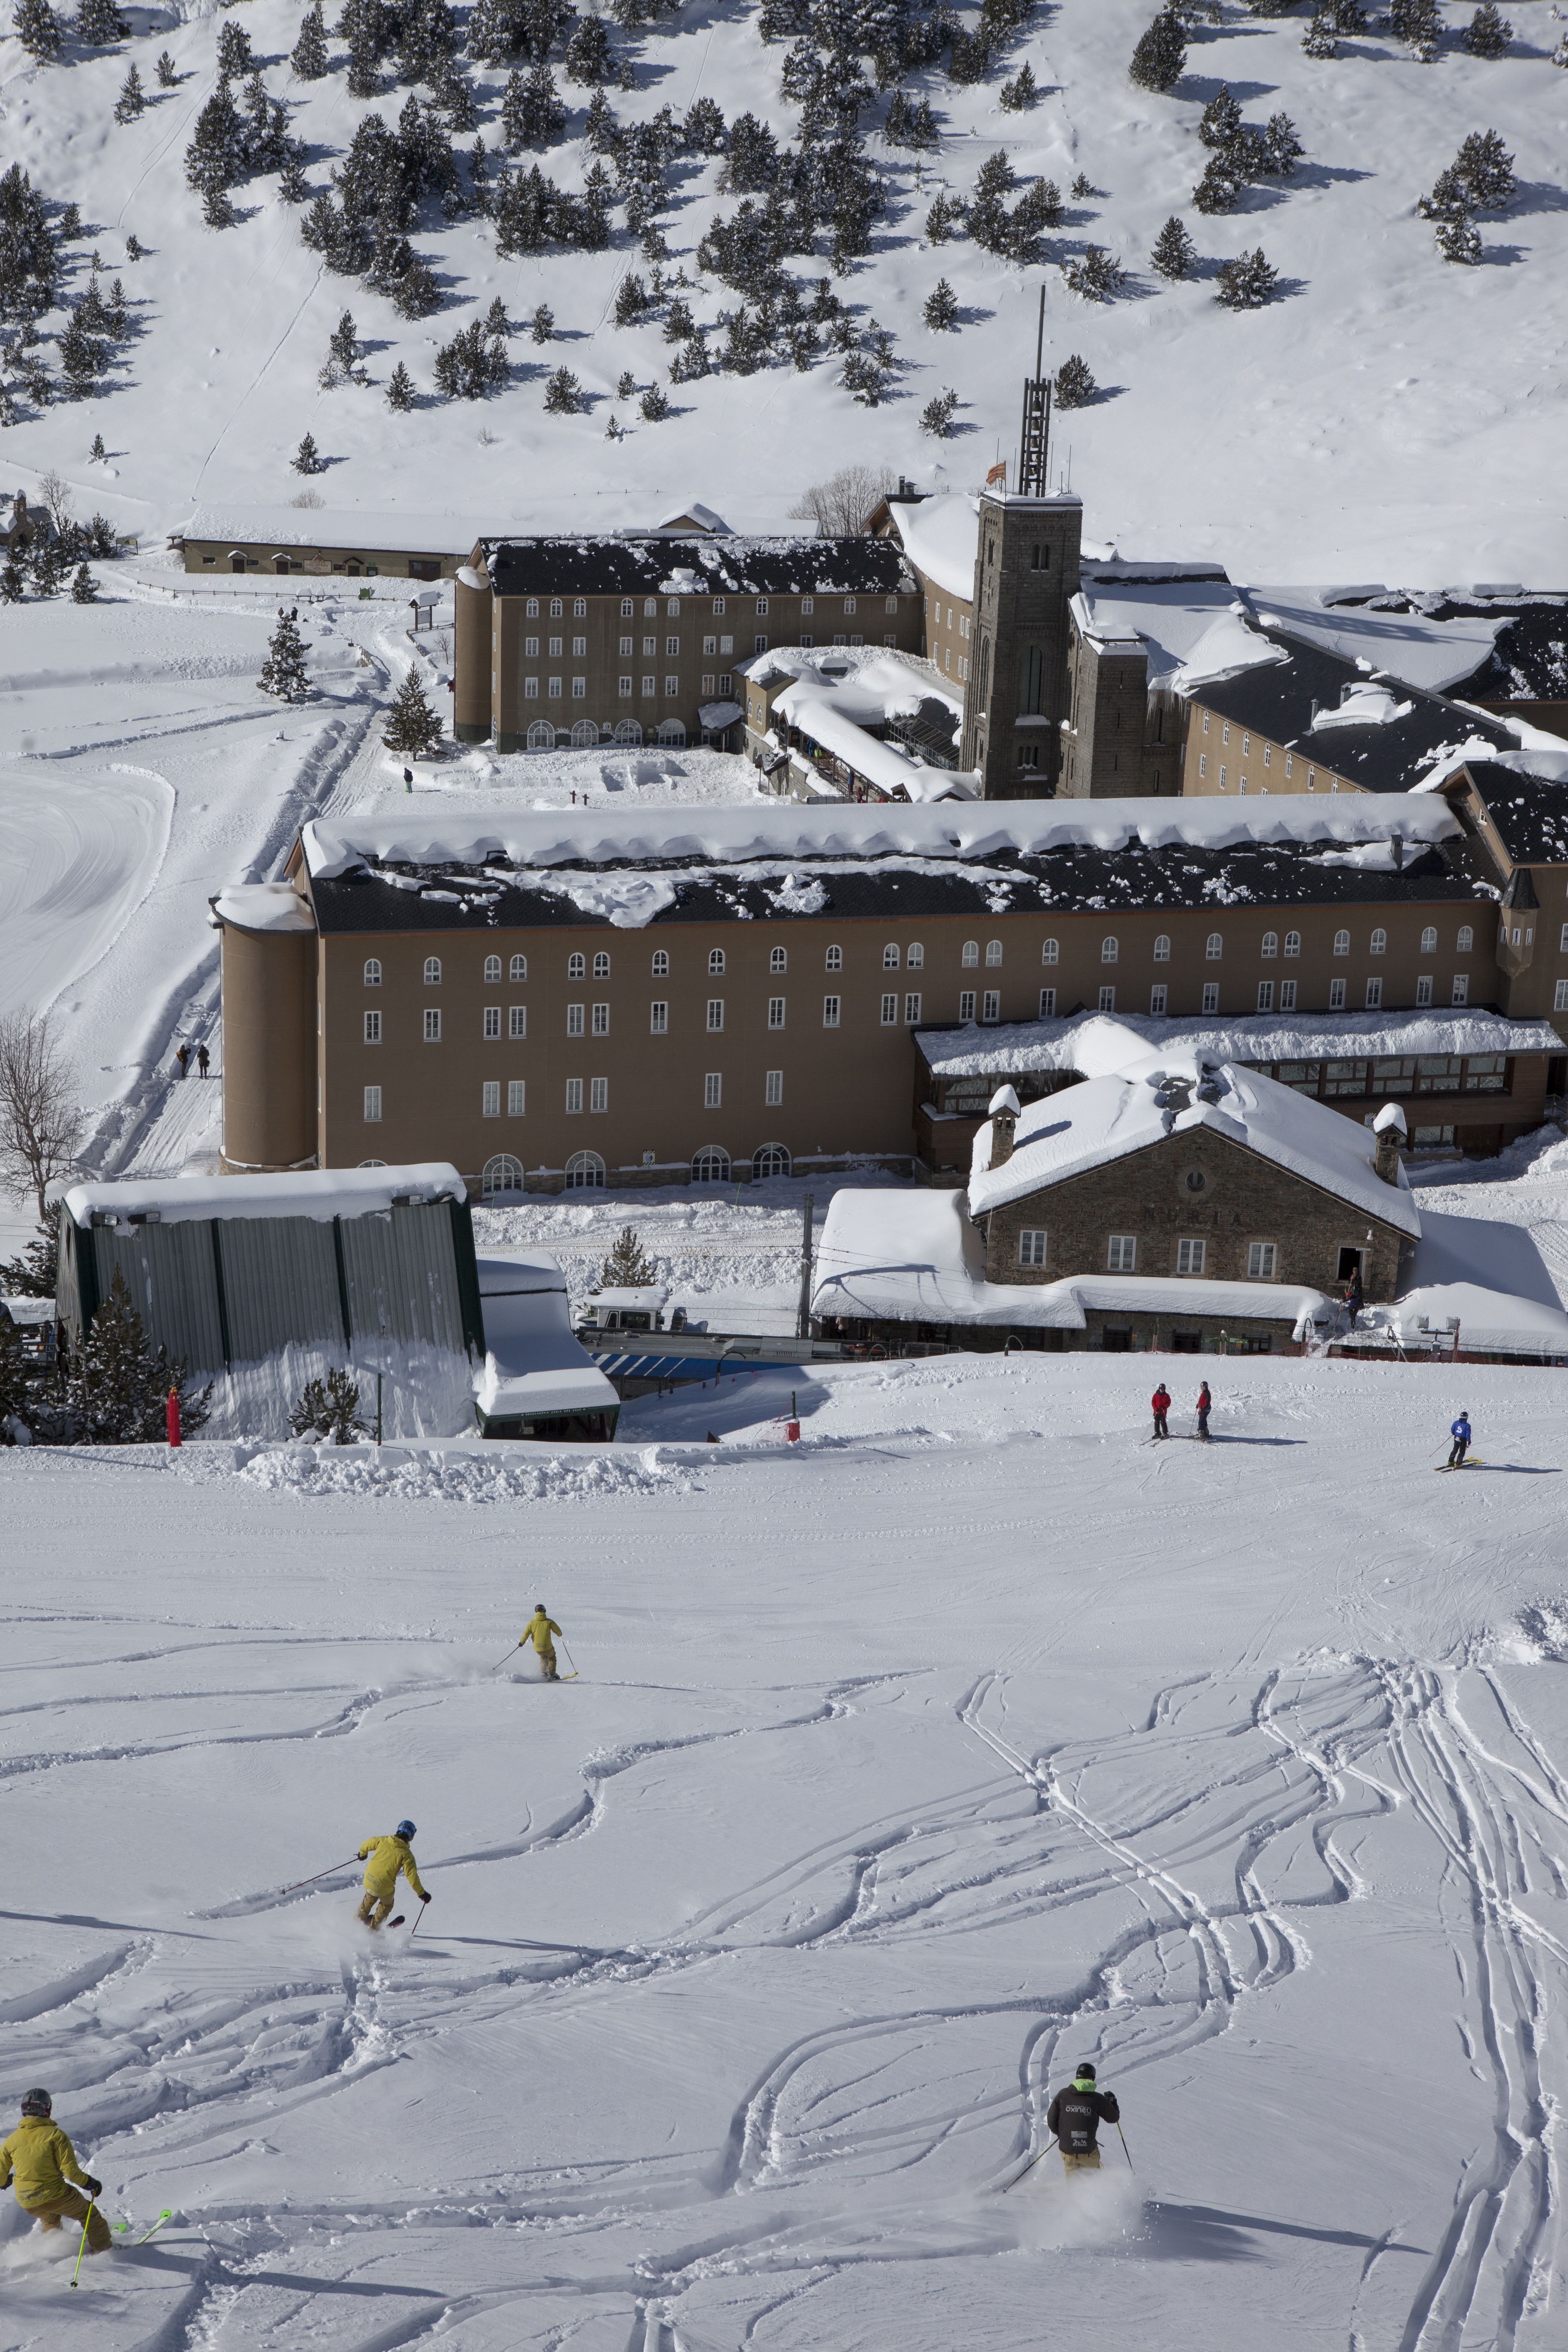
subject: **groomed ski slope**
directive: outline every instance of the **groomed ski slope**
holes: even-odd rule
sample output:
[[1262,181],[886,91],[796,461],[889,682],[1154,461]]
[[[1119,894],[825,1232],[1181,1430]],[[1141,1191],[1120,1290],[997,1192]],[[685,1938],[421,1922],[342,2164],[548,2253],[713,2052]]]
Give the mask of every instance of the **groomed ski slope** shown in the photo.
[[[1146,1444],[1147,1361],[1013,1358],[857,1367],[797,1380],[803,1443],[781,1444],[788,1382],[763,1377],[629,1410],[608,1455],[495,1445],[384,1461],[329,1457],[301,1484],[281,1453],[1,1454],[6,1822],[0,2082],[46,2082],[120,2215],[177,2217],[145,2252],[91,2263],[75,2296],[6,2204],[0,2242],[0,2352],[273,2352],[443,2345],[468,2352],[938,2352],[1062,2342],[1206,2352],[1560,2346],[1565,2323],[1552,2133],[1568,2081],[1568,1621],[1561,1378],[1545,1372],[1163,1359],[1184,1432],[1201,1370],[1215,1378],[1216,1445]],[[1054,2087],[1087,2054],[1121,2097],[1132,2175],[1112,2134],[1103,2179],[1068,2196],[1054,2156],[1005,2199]],[[371,1940],[352,1918],[357,1874],[279,1899],[408,1811],[434,1901],[419,1932]],[[560,1689],[491,1669],[542,1597],[583,1677]],[[1487,1472],[1433,1478],[1458,1406],[1471,1407]]]

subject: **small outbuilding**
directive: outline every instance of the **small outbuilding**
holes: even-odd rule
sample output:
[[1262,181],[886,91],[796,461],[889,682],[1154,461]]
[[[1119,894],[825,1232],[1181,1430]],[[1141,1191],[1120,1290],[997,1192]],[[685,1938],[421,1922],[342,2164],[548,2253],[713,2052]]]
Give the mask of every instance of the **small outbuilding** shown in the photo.
[[476,1413],[485,1437],[607,1443],[614,1437],[621,1400],[572,1334],[566,1280],[558,1262],[546,1253],[521,1253],[512,1255],[485,1255],[477,1261],[485,1330],[485,1357],[477,1389]]

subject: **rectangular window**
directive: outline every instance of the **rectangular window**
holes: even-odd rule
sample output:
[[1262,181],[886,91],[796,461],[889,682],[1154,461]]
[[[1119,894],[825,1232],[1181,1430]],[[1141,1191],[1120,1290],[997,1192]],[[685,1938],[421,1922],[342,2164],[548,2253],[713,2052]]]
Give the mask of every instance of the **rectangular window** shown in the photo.
[[363,1120],[368,1123],[379,1123],[382,1119],[382,1087],[378,1085],[365,1087],[363,1090]]
[[768,651],[768,637],[764,635],[755,635],[753,642],[753,652],[762,653]]
[[1206,776],[1206,755],[1199,754],[1198,772],[1200,779]]
[[521,1117],[525,1115],[525,1080],[514,1079],[508,1082],[508,1115],[511,1117]]
[[539,679],[537,676],[530,676],[523,678],[524,699],[534,699],[539,698]]
[[653,1001],[650,1004],[650,1033],[656,1034],[667,1034],[668,1006],[667,1001]]
[[482,1116],[488,1118],[500,1117],[500,1086],[499,1082],[485,1082],[482,1086]]
[[1382,994],[1383,982],[1380,978],[1369,979],[1366,983],[1365,1009],[1380,1009],[1382,1004]]
[[960,1000],[959,1019],[961,1023],[973,1023],[974,1019],[976,1000],[974,992],[965,991],[961,993]]
[[1280,986],[1280,1010],[1284,1013],[1290,1013],[1296,1011],[1298,983],[1292,980],[1282,982]]
[[592,1034],[597,1037],[609,1034],[610,1020],[610,1008],[608,1003],[595,1003],[592,1012]]
[[1455,976],[1452,983],[1451,1004],[1455,1007],[1461,1007],[1468,1004],[1468,979],[1467,975]]
[[629,657],[634,652],[634,641],[632,637],[623,635],[618,638],[618,653],[621,657]]
[[1041,1229],[1026,1229],[1020,1231],[1018,1237],[1018,1263],[1021,1267],[1043,1267],[1047,1262],[1047,1234]]
[[[1416,979],[1415,1002],[1417,1007],[1429,1007],[1433,1002],[1433,978],[1429,975],[1421,975]],[[1563,994],[1563,984],[1560,982],[1558,986],[1558,998],[1556,1009],[1561,1010],[1568,1005],[1568,997]]]
[[718,689],[720,696],[727,698],[731,696],[732,689],[732,673],[720,673],[718,680]]
[[667,636],[666,643],[666,650],[667,657],[679,658],[680,648],[680,642],[678,636]]
[[585,699],[586,677],[580,676],[574,676],[572,680],[572,698],[578,699]]
[[906,994],[904,1015],[906,1025],[918,1025],[921,1018],[921,996],[918,993]]
[[563,681],[560,676],[551,676],[547,682],[547,698],[563,698]]
[[756,614],[760,616],[767,616],[769,610],[769,602],[766,596],[757,598],[755,607]]
[[1055,1018],[1057,1007],[1057,992],[1055,988],[1044,988],[1039,992],[1038,1018]]
[[1201,1276],[1204,1270],[1205,1245],[1204,1239],[1178,1239],[1177,1273],[1185,1276]]
[[1163,1016],[1167,1013],[1168,989],[1165,984],[1154,984],[1151,990],[1150,1010],[1151,1015]]
[[657,681],[653,676],[645,675],[641,677],[640,689],[642,698],[646,699],[655,698],[656,694]]
[[1205,1014],[1217,1013],[1219,1009],[1219,988],[1217,982],[1206,982],[1203,985],[1201,1011]]
[[984,992],[981,1019],[985,1023],[992,1024],[1000,1022],[1000,992],[989,989]]
[[565,1095],[565,1110],[568,1115],[577,1115],[583,1111],[583,1087],[581,1078],[573,1078],[566,1081]]
[[484,1007],[482,1015],[484,1038],[488,1041],[499,1040],[500,1035],[500,1007]]
[[590,1079],[590,1111],[594,1113],[607,1113],[608,1077],[599,1076]]
[[1262,982],[1258,986],[1257,1012],[1261,1013],[1269,1013],[1273,1011],[1274,996],[1274,983],[1270,982]]
[[1099,992],[1098,1009],[1101,1013],[1114,1013],[1116,992],[1114,986],[1102,986]]
[[1131,1235],[1114,1235],[1109,1236],[1107,1267],[1109,1272],[1127,1274],[1134,1271],[1136,1255],[1136,1237]]
[[826,995],[824,999],[823,1024],[825,1028],[836,1028],[839,1026],[841,999],[837,995]]
[[525,639],[524,645],[525,657],[538,657],[540,642],[537,635],[527,635]]
[[572,1037],[581,1037],[584,1033],[584,1006],[581,1003],[569,1003],[567,1007],[567,1034]]
[[441,1013],[439,1008],[426,1008],[424,1014],[424,1042],[439,1042],[441,1037]]
[[712,698],[715,690],[714,674],[703,674],[701,683],[701,693],[705,698]]
[[1255,1243],[1248,1245],[1247,1266],[1247,1279],[1257,1281],[1270,1281],[1275,1278],[1276,1245],[1271,1244]]
[[704,1076],[704,1108],[710,1110],[720,1108],[721,1105],[721,1074],[710,1073]]
[[767,1023],[769,1030],[782,1030],[785,1025],[785,998],[774,997],[769,999]]
[[716,655],[718,648],[717,635],[704,635],[701,642],[701,649],[704,656],[711,656]]
[[526,1038],[526,1006],[513,1004],[509,1010],[509,1035],[513,1041]]
[[679,698],[679,677],[675,675],[666,675],[664,682],[664,690],[665,698],[670,699]]
[[724,1000],[708,1000],[707,1006],[707,1028],[710,1033],[721,1032],[724,1025]]
[[886,992],[881,997],[881,1025],[897,1025],[898,1001],[896,992]]
[[[1556,983],[1554,997],[1554,1010],[1559,1012],[1568,1010],[1568,981],[1560,981]],[[1430,980],[1418,984],[1418,1003],[1431,1003],[1431,986]],[[1419,991],[1422,986],[1426,987],[1427,992],[1424,999],[1419,994]]]
[[783,1093],[783,1070],[773,1070],[765,1073],[765,1106],[777,1107],[782,1104]]
[[633,681],[631,676],[620,676],[617,680],[617,690],[619,698],[630,698],[633,688]]
[[378,1010],[363,1013],[363,1042],[367,1045],[379,1045],[382,1040],[382,1015]]
[[1344,1009],[1346,997],[1346,982],[1342,977],[1331,980],[1330,989],[1329,1010],[1339,1011]]

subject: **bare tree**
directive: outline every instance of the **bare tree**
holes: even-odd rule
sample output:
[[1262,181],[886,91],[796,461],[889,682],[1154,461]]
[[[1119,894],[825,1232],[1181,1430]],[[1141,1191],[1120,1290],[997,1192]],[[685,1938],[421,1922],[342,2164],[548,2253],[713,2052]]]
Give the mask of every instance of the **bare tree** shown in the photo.
[[39,500],[50,516],[58,533],[63,536],[73,519],[73,508],[69,485],[59,473],[51,470],[40,477],[38,488]]
[[82,1124],[75,1074],[47,1016],[18,1013],[0,1022],[0,1171],[14,1186],[32,1189],[41,1220],[48,1215],[46,1194],[48,1182],[75,1170]]
[[792,519],[815,520],[820,536],[853,536],[864,534],[867,520],[879,501],[896,485],[895,473],[884,467],[853,463],[841,468],[824,482],[806,489],[788,510]]

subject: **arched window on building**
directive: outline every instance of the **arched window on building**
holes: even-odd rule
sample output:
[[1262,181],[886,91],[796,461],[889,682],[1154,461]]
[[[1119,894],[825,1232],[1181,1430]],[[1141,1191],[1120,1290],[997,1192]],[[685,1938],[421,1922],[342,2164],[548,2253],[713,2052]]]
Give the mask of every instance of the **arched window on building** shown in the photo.
[[581,1150],[572,1154],[567,1160],[564,1174],[565,1189],[604,1189],[605,1181],[605,1162],[595,1152]]
[[791,1156],[787,1149],[779,1143],[760,1147],[753,1152],[752,1165],[753,1180],[761,1181],[770,1178],[789,1177],[792,1169]]
[[502,1195],[521,1194],[523,1188],[523,1170],[521,1164],[512,1154],[502,1153],[492,1156],[485,1162],[481,1173],[481,1192],[483,1201],[489,1204]]
[[692,1181],[700,1183],[724,1183],[730,1180],[731,1165],[730,1156],[722,1147],[710,1146],[700,1149],[693,1157],[691,1166]]

